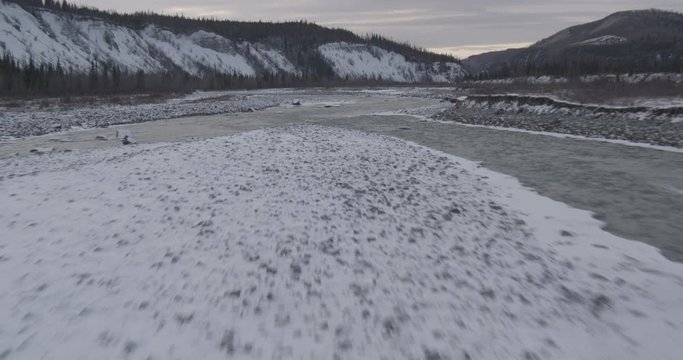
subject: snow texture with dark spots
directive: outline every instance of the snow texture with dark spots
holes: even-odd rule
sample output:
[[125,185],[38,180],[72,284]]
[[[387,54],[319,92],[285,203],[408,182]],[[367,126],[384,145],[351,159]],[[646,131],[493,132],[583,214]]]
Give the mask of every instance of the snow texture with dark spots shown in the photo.
[[477,164],[394,138],[319,126],[289,126],[188,143],[146,145],[1,160],[0,170],[0,359],[575,359],[677,359],[683,334],[683,266],[666,261],[653,247],[608,235],[589,214],[534,194],[512,178],[483,169]]
[[250,112],[280,105],[292,101],[294,97],[263,95],[236,96],[225,99],[177,99],[168,102],[131,105],[107,105],[83,106],[70,109],[58,109],[46,111],[36,111],[32,109],[16,111],[0,111],[0,140],[42,135],[57,132],[110,126],[184,117],[186,116],[237,113],[242,112]]

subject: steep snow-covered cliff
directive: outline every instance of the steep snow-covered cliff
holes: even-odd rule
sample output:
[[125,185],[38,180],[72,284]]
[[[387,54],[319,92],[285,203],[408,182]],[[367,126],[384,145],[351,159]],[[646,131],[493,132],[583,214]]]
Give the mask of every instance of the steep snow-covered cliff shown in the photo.
[[363,78],[374,78],[399,82],[418,82],[422,81],[443,82],[453,81],[463,77],[465,73],[462,67],[456,63],[438,62],[429,64],[410,62],[402,55],[372,45],[360,44],[349,44],[345,42],[322,44],[318,49],[325,59],[331,63],[336,73],[340,76],[354,79]]
[[[141,70],[149,73],[180,70],[192,75],[200,75],[207,71],[248,76],[266,73],[302,74],[302,70],[278,48],[270,44],[231,39],[203,30],[186,33],[160,27],[152,24],[136,29],[96,18],[42,8],[27,10],[16,4],[0,0],[0,54],[6,53],[20,63],[27,63],[31,58],[36,65],[59,65],[65,69],[80,72],[88,72],[93,63],[103,63],[133,72]],[[339,42],[324,44],[318,47],[318,52],[332,67],[337,75],[343,78],[381,78],[388,81],[405,82],[429,81],[446,82],[455,80],[465,73],[458,63],[419,63],[407,61],[403,55],[374,46]]]

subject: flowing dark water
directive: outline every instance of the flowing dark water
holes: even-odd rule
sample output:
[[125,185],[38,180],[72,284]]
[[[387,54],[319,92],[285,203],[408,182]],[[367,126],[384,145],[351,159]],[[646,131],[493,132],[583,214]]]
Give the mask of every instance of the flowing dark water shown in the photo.
[[[683,261],[683,154],[591,141],[565,139],[522,133],[435,123],[416,123],[404,118],[384,118],[369,122],[361,118],[333,121],[337,125],[395,136],[455,155],[482,162],[487,168],[517,177],[523,184],[531,187],[543,195],[578,208],[589,210],[606,223],[606,230],[622,237],[645,242],[660,248],[665,256],[676,261]],[[397,130],[397,126],[409,127],[409,130]]]

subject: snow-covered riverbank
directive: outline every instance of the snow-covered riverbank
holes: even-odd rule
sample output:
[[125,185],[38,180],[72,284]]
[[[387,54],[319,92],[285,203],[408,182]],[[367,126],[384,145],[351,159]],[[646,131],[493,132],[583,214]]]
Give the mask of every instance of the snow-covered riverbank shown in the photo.
[[454,90],[453,88],[407,88],[342,88],[266,89],[258,90],[198,92],[160,102],[125,104],[114,104],[101,101],[90,104],[72,104],[68,107],[55,106],[47,109],[36,108],[32,101],[28,101],[22,106],[10,109],[0,108],[0,143],[21,138],[65,132],[82,129],[104,128],[116,125],[131,124],[192,116],[238,113],[242,113],[296,103],[300,103],[305,106],[336,106],[340,98],[357,97],[413,97],[441,99]]
[[608,235],[589,214],[539,196],[521,187],[514,179],[480,168],[477,164],[393,138],[318,126],[290,126],[189,143],[147,145],[2,160],[0,166],[0,225],[3,235],[0,251],[0,355],[8,359],[148,359],[228,358],[283,359],[609,359],[677,359],[678,340],[683,336],[683,266],[665,260],[654,248]]
[[511,94],[501,95],[479,95],[465,96],[454,99],[454,107],[432,117],[441,120],[450,120],[465,124],[504,128],[520,129],[530,131],[562,134],[607,140],[615,140],[669,147],[683,148],[683,107],[675,106],[672,98],[669,107],[626,107],[573,103],[546,96],[534,96]]
[[63,131],[104,127],[115,125],[126,124],[204,114],[216,114],[233,113],[258,110],[279,105],[292,99],[280,96],[240,96],[221,100],[205,99],[133,105],[97,105],[89,107],[79,107],[65,110],[47,111],[4,111],[0,113],[0,140],[40,135]]

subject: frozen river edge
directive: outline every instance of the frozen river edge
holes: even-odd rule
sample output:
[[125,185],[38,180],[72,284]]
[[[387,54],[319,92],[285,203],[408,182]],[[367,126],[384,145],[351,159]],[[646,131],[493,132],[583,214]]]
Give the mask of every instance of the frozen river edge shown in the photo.
[[[0,145],[0,158],[12,157],[14,153],[26,156],[31,149],[42,151],[61,151],[122,146],[115,133],[121,129],[130,131],[139,143],[190,141],[291,124],[316,124],[358,130],[397,137],[454,155],[481,162],[488,168],[516,177],[525,185],[548,197],[591,212],[604,223],[606,230],[618,236],[647,243],[659,248],[668,259],[683,262],[683,243],[680,237],[683,227],[678,215],[683,212],[683,154],[646,147],[605,143],[593,140],[578,140],[565,136],[548,136],[517,131],[465,126],[450,122],[431,121],[428,116],[448,107],[431,89],[391,90],[324,91],[308,95],[292,90],[260,91],[256,93],[261,98],[289,96],[296,92],[302,106],[287,105],[250,113],[232,113],[154,121],[103,128],[89,129],[27,138]],[[197,94],[200,98],[210,96],[225,96],[225,93]],[[249,96],[252,92],[242,94],[230,92],[234,97]],[[199,101],[194,97],[177,101]]]

